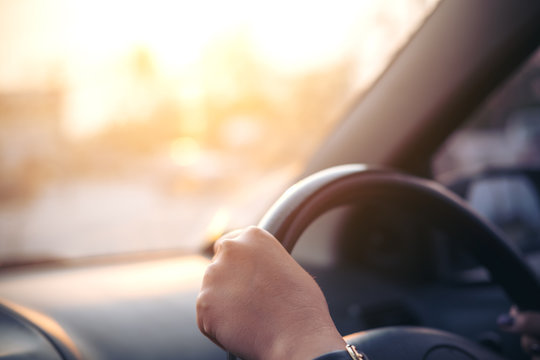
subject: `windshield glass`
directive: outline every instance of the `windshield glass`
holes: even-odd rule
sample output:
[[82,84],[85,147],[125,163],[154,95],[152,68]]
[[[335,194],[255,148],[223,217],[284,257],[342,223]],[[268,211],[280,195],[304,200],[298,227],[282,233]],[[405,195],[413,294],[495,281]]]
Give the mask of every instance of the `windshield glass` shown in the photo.
[[65,258],[171,249],[197,250],[227,230],[255,223],[270,203],[295,179],[307,158],[351,102],[374,80],[390,59],[435,6],[437,0],[345,1],[162,1],[0,0],[0,264],[51,258]]

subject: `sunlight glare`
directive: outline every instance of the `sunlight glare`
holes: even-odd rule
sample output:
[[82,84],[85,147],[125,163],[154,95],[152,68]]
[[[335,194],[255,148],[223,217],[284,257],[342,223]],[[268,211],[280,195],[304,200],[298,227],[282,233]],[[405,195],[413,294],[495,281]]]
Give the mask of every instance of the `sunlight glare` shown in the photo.
[[196,163],[200,160],[201,155],[201,151],[199,143],[194,139],[190,137],[181,137],[172,142],[170,146],[170,156],[173,161],[176,165],[183,166],[187,166],[192,165]]
[[216,240],[222,236],[225,232],[229,223],[230,219],[230,212],[225,208],[219,208],[216,212],[212,218],[207,228],[206,233],[206,238],[208,242],[212,242]]
[[[354,39],[350,35],[366,15],[375,7],[372,2],[343,0],[316,2],[305,0],[285,0],[265,1],[231,0],[226,2],[214,0],[184,1],[163,0],[111,1],[58,0],[40,4],[40,22],[32,20],[26,9],[38,5],[36,0],[25,0],[26,7],[19,12],[19,19],[5,33],[22,30],[29,34],[25,40],[25,51],[10,45],[4,51],[11,54],[11,59],[0,59],[0,68],[7,74],[24,74],[17,66],[17,56],[28,58],[46,53],[51,58],[58,58],[56,66],[64,72],[68,91],[64,114],[64,132],[72,138],[96,134],[118,117],[118,109],[126,106],[134,109],[130,113],[140,114],[139,108],[134,103],[140,104],[150,98],[144,94],[136,102],[124,100],[133,97],[137,84],[132,85],[130,78],[136,75],[131,70],[141,48],[148,56],[150,66],[148,79],[153,79],[154,84],[139,84],[140,86],[168,88],[168,93],[177,93],[180,100],[192,97],[191,90],[183,90],[188,78],[188,88],[194,83],[201,85],[199,98],[212,89],[218,89],[223,98],[237,95],[238,84],[222,73],[231,71],[231,66],[239,65],[237,59],[223,59],[223,53],[212,53],[222,41],[225,47],[238,46],[250,47],[258,61],[281,71],[306,72],[342,58]],[[243,36],[245,43],[228,44],[224,39]],[[203,57],[211,58],[213,62],[204,64]],[[0,33],[0,40],[4,41],[10,37]],[[44,66],[28,65],[30,69],[40,69]],[[48,50],[35,44],[50,44]],[[25,24],[24,29],[19,29],[17,23]],[[12,83],[19,83],[15,77]]]
[[288,71],[305,71],[311,68],[327,64],[343,56],[351,40],[350,35],[353,29],[374,6],[369,1],[361,0],[356,1],[344,0],[315,2],[308,0],[298,0],[294,1],[282,0],[261,3],[251,18],[250,26],[254,38],[254,42],[264,61]]
[[223,15],[220,2],[204,1],[169,1],[165,0],[151,1],[110,1],[100,0],[92,2],[77,0],[68,3],[69,9],[71,42],[70,47],[75,56],[82,59],[90,55],[89,62],[93,62],[98,58],[109,57],[133,48],[142,46],[148,48],[157,59],[161,65],[169,69],[187,66],[195,62],[204,48],[212,38],[235,22],[238,18]]

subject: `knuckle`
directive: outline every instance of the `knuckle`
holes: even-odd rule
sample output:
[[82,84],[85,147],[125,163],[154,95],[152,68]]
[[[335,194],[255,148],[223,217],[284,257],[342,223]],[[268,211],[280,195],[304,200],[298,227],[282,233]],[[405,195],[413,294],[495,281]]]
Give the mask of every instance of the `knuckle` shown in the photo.
[[201,314],[208,308],[207,293],[206,291],[202,290],[197,297],[196,302],[196,309],[198,314]]
[[205,271],[202,282],[202,287],[203,289],[208,286],[212,285],[214,282],[214,280],[219,272],[218,268],[217,270],[218,265],[215,263],[211,263],[213,264],[208,265]]
[[215,249],[217,249],[216,256],[220,254],[227,256],[241,255],[252,250],[253,246],[257,246],[262,243],[266,243],[270,235],[264,230],[255,226],[249,226],[240,233],[238,237],[223,237],[218,240],[215,245]]
[[202,319],[205,308],[205,305],[203,300],[201,300],[197,299],[196,306],[196,314],[197,320],[201,320]]
[[218,241],[219,252],[223,253],[233,251],[237,249],[239,244],[237,240],[228,238],[223,238]]
[[217,240],[214,242],[213,251],[214,249],[214,254],[217,254],[219,252],[221,245],[225,240],[236,239],[239,233],[241,233],[241,230],[237,230],[230,232],[222,236]]
[[221,256],[226,258],[232,256],[237,253],[240,249],[239,243],[237,240],[229,239],[224,239],[220,241],[219,247],[219,251],[217,255],[221,255]]
[[211,338],[214,319],[212,313],[213,313],[212,308],[213,310],[212,302],[209,295],[207,291],[202,291],[197,298],[196,307],[196,312],[197,324],[200,331],[207,336]]
[[213,303],[206,291],[202,291],[199,295],[196,302],[196,310],[197,320],[202,322],[206,322],[211,316],[212,311],[213,307]]
[[262,229],[258,227],[254,226],[250,226],[245,229],[245,235],[251,238],[255,238],[256,239],[264,237],[267,233]]
[[259,227],[251,226],[246,229],[244,235],[245,235],[245,239],[249,244],[253,244],[257,246],[262,244],[266,244],[271,236],[269,233]]
[[[238,239],[224,239],[220,240],[219,251],[216,256],[223,260],[229,261],[232,257],[233,259],[239,256],[243,256],[243,254],[248,250],[248,245]],[[220,262],[218,260],[216,263]]]
[[223,249],[227,249],[236,248],[238,245],[238,241],[228,238],[224,238],[226,239],[221,240],[221,246]]
[[204,334],[208,336],[210,331],[210,329],[207,321],[205,317],[198,314],[197,317],[197,324],[200,331]]

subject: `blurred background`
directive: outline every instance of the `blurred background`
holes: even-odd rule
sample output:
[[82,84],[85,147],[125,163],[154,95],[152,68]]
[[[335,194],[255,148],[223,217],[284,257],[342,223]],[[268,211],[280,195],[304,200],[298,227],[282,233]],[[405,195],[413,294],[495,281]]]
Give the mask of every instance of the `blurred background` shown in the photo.
[[195,251],[228,229],[256,223],[263,212],[297,176],[307,158],[340,117],[376,77],[434,7],[437,0],[271,1],[230,0],[164,1],[0,0],[0,265],[63,258],[176,249]]

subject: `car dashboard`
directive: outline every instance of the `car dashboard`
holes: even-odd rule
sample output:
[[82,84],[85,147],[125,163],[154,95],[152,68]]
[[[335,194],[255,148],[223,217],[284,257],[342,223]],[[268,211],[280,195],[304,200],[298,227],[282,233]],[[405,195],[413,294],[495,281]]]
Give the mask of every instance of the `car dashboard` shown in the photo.
[[[199,332],[196,321],[195,303],[205,269],[210,260],[208,255],[162,254],[153,258],[92,259],[71,262],[45,264],[4,270],[0,282],[1,313],[0,326],[4,335],[0,338],[1,358],[66,359],[219,359],[225,356],[224,352]],[[471,260],[458,249],[429,248],[421,252],[413,250],[423,241],[414,240],[413,232],[399,240],[410,245],[411,250],[401,253],[418,263],[429,264],[419,268],[410,268],[411,259],[400,259],[390,252],[388,256],[379,251],[360,255],[362,251],[369,251],[369,246],[352,251],[349,242],[358,242],[349,230],[341,230],[340,234],[330,235],[336,229],[336,218],[350,218],[338,210],[323,216],[308,228],[293,254],[320,285],[327,299],[333,319],[342,335],[379,327],[409,325],[437,328],[455,333],[480,342],[493,349],[519,358],[519,338],[497,331],[495,320],[498,315],[508,311],[511,304],[500,287],[490,282],[484,270],[470,264]],[[459,266],[436,266],[442,263],[453,264],[449,256],[460,257]],[[453,242],[441,239],[439,234],[438,245],[451,247]],[[313,259],[318,246],[325,256]],[[343,258],[343,249],[347,249],[348,259]],[[311,258],[304,256],[308,247]],[[368,254],[372,261],[364,261]]]

